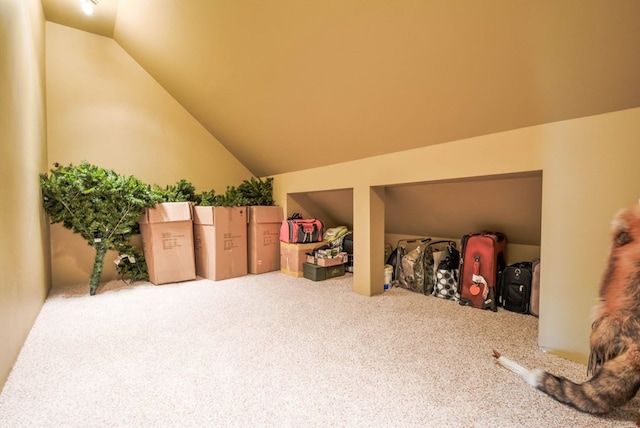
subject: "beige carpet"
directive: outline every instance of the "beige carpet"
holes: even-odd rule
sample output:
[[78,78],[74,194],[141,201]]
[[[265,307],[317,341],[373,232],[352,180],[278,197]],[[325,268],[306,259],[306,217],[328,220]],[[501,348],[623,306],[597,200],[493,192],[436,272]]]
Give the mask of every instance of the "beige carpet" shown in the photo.
[[0,427],[110,427],[114,426],[155,427],[330,427],[631,427],[640,408],[638,399],[604,417],[588,416],[556,402],[495,363],[490,353],[494,347],[528,367],[540,367],[579,381],[586,380],[586,367],[537,350],[537,319],[501,310],[495,314],[395,288],[371,299],[351,292],[352,276],[321,282],[297,279],[276,272],[215,282],[204,280],[158,286],[143,283],[130,287],[115,281],[105,285],[91,298],[85,285],[52,291],[0,396]]

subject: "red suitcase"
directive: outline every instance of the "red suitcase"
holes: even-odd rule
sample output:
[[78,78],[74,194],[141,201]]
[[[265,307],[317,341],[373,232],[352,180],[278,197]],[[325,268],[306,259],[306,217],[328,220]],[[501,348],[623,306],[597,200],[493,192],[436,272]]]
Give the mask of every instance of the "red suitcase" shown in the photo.
[[460,304],[493,311],[497,311],[497,288],[499,273],[505,268],[507,238],[505,234],[498,232],[484,232],[464,235],[462,243],[459,272],[459,282]]

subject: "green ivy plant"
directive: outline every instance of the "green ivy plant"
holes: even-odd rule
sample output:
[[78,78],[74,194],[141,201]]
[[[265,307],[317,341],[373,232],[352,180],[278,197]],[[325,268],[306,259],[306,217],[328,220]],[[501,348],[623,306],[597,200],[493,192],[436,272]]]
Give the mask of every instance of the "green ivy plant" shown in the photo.
[[112,171],[84,162],[77,166],[72,165],[62,166],[56,163],[49,173],[39,175],[45,212],[49,215],[52,223],[62,223],[64,227],[82,236],[96,251],[94,263],[89,285],[90,295],[95,295],[100,282],[105,257],[107,250],[116,250],[119,255],[118,270],[121,275],[136,280],[149,278],[144,256],[129,243],[131,234],[138,230],[138,221],[145,208],[152,207],[162,200],[162,193],[132,176],[125,177]]

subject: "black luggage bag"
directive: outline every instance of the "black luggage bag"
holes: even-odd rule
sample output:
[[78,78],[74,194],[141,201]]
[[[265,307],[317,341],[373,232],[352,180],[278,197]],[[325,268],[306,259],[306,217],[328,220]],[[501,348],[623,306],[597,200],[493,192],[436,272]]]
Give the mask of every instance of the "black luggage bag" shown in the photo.
[[509,265],[502,271],[499,298],[499,303],[505,309],[514,312],[525,314],[530,313],[530,308],[533,272],[532,262],[524,261]]

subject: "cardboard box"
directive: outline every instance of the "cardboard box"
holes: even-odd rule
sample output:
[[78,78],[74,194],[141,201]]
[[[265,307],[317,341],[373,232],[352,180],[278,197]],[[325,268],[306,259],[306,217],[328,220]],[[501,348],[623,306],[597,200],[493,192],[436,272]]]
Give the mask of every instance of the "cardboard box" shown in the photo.
[[311,255],[307,255],[306,260],[307,263],[315,264],[321,266],[327,267],[334,266],[347,263],[348,259],[347,253],[339,253],[338,256],[329,258],[327,257],[319,257]]
[[[316,251],[316,255],[317,257],[326,258],[330,258],[340,256],[341,252],[339,248],[329,248],[325,249],[321,249]],[[342,252],[345,254],[347,253]]]
[[341,264],[334,266],[325,267],[309,263],[303,263],[303,276],[308,279],[315,281],[320,281],[344,275],[345,273],[345,268],[344,264]]
[[306,261],[307,252],[313,252],[313,250],[325,244],[324,242],[311,243],[303,244],[299,244],[280,242],[280,260],[281,272],[294,277],[303,277],[303,265]]
[[248,208],[248,228],[247,232],[248,252],[248,271],[252,274],[259,274],[272,271],[277,271],[280,267],[280,247],[279,234],[281,225],[284,218],[282,207],[276,206],[252,206]]
[[139,220],[144,255],[148,268],[150,280],[155,285],[196,279],[194,255],[194,247],[192,213],[192,205],[188,202],[173,202],[171,203],[162,203],[153,208],[146,210]]
[[213,280],[221,280],[247,275],[247,220],[246,207],[226,207],[196,206],[194,210],[194,239],[196,272],[198,276]]

